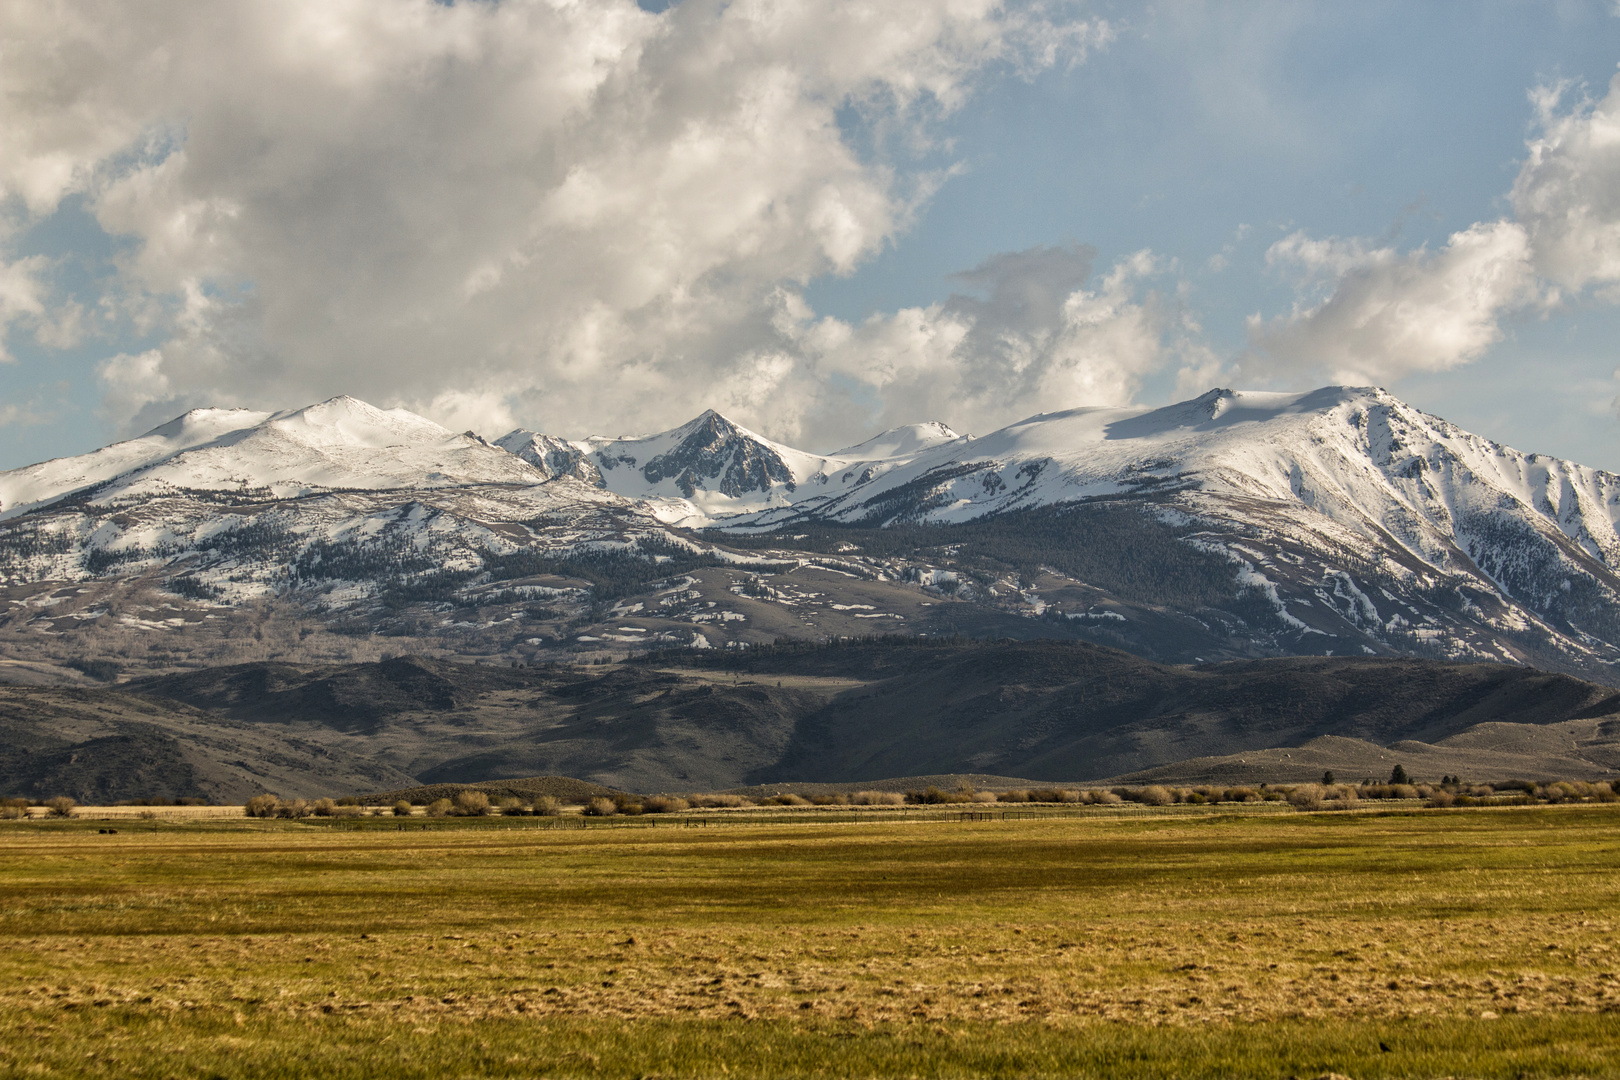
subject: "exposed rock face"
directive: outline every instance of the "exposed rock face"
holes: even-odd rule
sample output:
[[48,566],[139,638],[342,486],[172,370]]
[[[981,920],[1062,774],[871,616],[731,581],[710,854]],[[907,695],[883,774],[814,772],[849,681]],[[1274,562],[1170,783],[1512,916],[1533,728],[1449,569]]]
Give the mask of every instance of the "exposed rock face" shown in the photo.
[[547,479],[570,477],[599,488],[604,486],[601,472],[591,460],[585,449],[554,436],[518,429],[497,440],[495,445],[516,455],[542,472]]
[[689,425],[690,430],[674,449],[648,461],[640,471],[648,483],[654,484],[672,478],[686,497],[691,498],[698,489],[709,487],[708,481],[719,480],[718,491],[735,498],[752,491],[767,491],[779,483],[791,492],[795,487],[792,471],[777,452],[750,438],[727,419],[710,410]]

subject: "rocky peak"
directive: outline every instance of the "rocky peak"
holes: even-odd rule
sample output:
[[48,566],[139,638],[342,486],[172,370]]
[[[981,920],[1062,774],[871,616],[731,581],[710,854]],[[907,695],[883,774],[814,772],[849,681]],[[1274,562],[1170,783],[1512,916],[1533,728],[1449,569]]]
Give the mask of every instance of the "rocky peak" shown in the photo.
[[495,445],[517,456],[542,472],[547,480],[569,477],[599,488],[604,486],[603,476],[584,449],[554,436],[518,429],[496,440]]
[[776,484],[782,484],[791,492],[795,487],[793,473],[780,454],[770,445],[713,410],[707,410],[700,416],[674,433],[680,440],[674,448],[649,460],[642,468],[643,477],[652,485],[670,479],[688,499],[699,489],[709,489],[712,481],[718,480],[717,490],[728,496],[737,498],[750,491],[768,491]]

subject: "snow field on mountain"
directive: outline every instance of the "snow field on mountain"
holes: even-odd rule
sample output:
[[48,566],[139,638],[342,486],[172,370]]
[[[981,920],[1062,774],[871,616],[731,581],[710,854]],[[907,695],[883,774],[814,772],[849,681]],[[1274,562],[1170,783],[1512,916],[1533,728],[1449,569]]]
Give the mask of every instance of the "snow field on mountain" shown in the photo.
[[[1203,603],[1238,603],[1218,619],[1187,612],[1193,623],[1247,634],[1262,649],[1426,650],[1463,658],[1515,658],[1523,647],[1598,658],[1620,655],[1619,477],[1563,461],[1517,452],[1411,408],[1380,389],[1329,387],[1303,394],[1219,391],[1159,409],[1082,408],[1034,416],[976,439],[934,422],[895,429],[829,455],[776,444],[712,411],[667,433],[574,441],[520,429],[491,444],[400,410],[384,411],[346,397],[278,414],[200,409],[128,442],[0,475],[0,583],[149,578],[192,599],[227,605],[292,592],[355,611],[403,583],[443,604],[511,580],[522,557],[645,555],[654,566],[698,552],[709,564],[743,567],[773,558],[837,573],[835,544],[813,555],[793,549],[802,529],[986,522],[1052,507],[1084,512],[1089,500],[1131,508],[1177,533],[1178,544],[1219,556]],[[999,589],[944,565],[896,556],[892,564],[856,556],[844,573],[949,593],[952,600],[1016,606],[1024,617],[1045,617],[1048,598],[997,568]],[[743,551],[689,539],[665,526],[730,531]],[[901,616],[886,600],[841,610],[848,619]],[[747,534],[771,533],[772,553],[747,548]],[[606,632],[638,641],[655,637],[608,627]]]

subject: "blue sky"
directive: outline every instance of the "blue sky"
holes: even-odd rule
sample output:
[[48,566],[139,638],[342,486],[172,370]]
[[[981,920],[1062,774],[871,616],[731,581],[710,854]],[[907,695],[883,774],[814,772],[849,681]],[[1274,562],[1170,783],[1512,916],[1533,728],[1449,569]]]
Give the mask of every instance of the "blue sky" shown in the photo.
[[[934,418],[977,431],[1044,408],[1173,400],[1210,384],[1300,389],[1362,371],[1418,406],[1510,444],[1620,471],[1620,305],[1608,255],[1575,266],[1558,224],[1572,205],[1604,227],[1620,212],[1620,168],[1600,136],[1620,50],[1620,20],[1612,3],[1078,5],[955,13],[921,2],[881,35],[825,4],[782,17],[690,0],[657,14],[603,1],[563,18],[516,3],[434,11],[385,4],[345,25],[315,4],[288,4],[285,27],[207,19],[185,5],[132,35],[60,20],[0,27],[7,38],[91,41],[106,64],[10,66],[1,125],[30,133],[1,144],[0,308],[8,360],[0,363],[0,469],[90,449],[199,404],[289,408],[341,391],[495,435],[519,424],[570,436],[667,427],[710,405],[784,440],[824,450],[890,423]],[[1453,236],[1475,228],[1494,286],[1448,331],[1410,343],[1436,293],[1454,297]],[[1524,166],[1533,140],[1580,166],[1581,183]],[[1336,335],[1366,315],[1375,327],[1347,352]],[[161,51],[178,59],[157,76],[144,60]],[[1531,94],[1552,86],[1563,94],[1539,112]]]
[[[1234,356],[1245,348],[1245,317],[1288,310],[1294,291],[1264,261],[1268,245],[1297,228],[1324,235],[1389,237],[1402,247],[1437,246],[1471,223],[1501,215],[1535,117],[1527,91],[1566,79],[1600,96],[1620,60],[1620,21],[1609,3],[1383,4],[1349,5],[1110,5],[1097,8],[1119,24],[1118,39],[1086,65],[998,85],[952,126],[966,171],[941,191],[918,228],[850,278],[822,280],[812,291],[818,306],[848,318],[934,299],[952,286],[938,268],[971,267],[996,252],[1071,239],[1096,246],[1104,262],[1145,247],[1181,260],[1191,306],[1216,349]],[[1389,387],[1412,403],[1501,441],[1620,471],[1620,426],[1612,407],[1620,358],[1620,308],[1587,301],[1547,317],[1529,316],[1509,322],[1506,339],[1460,370],[1411,376]],[[1168,370],[1146,384],[1143,402],[1174,400],[1176,380]],[[1216,255],[1226,256],[1226,269],[1208,267]]]

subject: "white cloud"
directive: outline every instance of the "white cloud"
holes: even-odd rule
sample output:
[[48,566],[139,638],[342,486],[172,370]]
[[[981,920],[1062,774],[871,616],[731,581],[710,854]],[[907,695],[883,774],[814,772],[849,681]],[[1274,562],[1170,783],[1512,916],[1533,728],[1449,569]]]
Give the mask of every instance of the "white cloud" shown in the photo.
[[1608,95],[1598,102],[1578,101],[1567,113],[1558,111],[1568,88],[1562,85],[1533,92],[1541,134],[1528,143],[1528,156],[1511,190],[1515,217],[1527,227],[1537,271],[1565,288],[1577,291],[1590,285],[1609,286],[1609,299],[1620,301],[1620,293],[1612,289],[1620,280],[1620,74],[1610,82]]
[[1293,379],[1324,376],[1338,380],[1391,382],[1414,372],[1451,369],[1475,359],[1502,337],[1501,320],[1516,310],[1559,303],[1559,288],[1575,294],[1592,286],[1600,299],[1620,303],[1620,76],[1615,76],[1602,100],[1581,99],[1561,112],[1570,88],[1565,83],[1532,92],[1539,127],[1511,191],[1514,219],[1479,223],[1450,237],[1441,250],[1402,252],[1359,239],[1313,239],[1300,231],[1271,246],[1267,262],[1298,274],[1303,298],[1287,316],[1249,319],[1251,350],[1239,362],[1244,375]]
[[39,412],[31,407],[12,404],[0,405],[0,428],[7,427],[15,428],[39,426],[49,423],[53,419],[52,415]]
[[430,401],[410,403],[411,410],[434,420],[453,431],[505,433],[518,426],[506,396],[493,391],[471,392],[459,390],[447,390],[435,395]]
[[1158,271],[1154,257],[1144,250],[1119,262],[1091,287],[1093,251],[1082,246],[1037,248],[1000,255],[956,278],[977,293],[956,295],[944,303],[873,317],[856,327],[831,319],[805,323],[795,332],[800,352],[815,359],[820,369],[870,391],[871,405],[861,409],[857,393],[839,417],[822,418],[818,428],[849,439],[873,428],[936,418],[962,429],[985,431],[1031,414],[1086,404],[1123,404],[1133,399],[1144,377],[1165,364],[1169,313],[1157,294],[1142,291],[1144,281]]
[[98,374],[107,390],[106,399],[107,407],[119,415],[131,417],[140,415],[145,408],[155,402],[167,402],[173,395],[169,379],[163,372],[164,354],[159,350],[154,349],[138,354],[120,353],[98,364]]
[[[298,0],[267,6],[183,0],[143,9],[112,0],[9,5],[0,19],[0,193],[41,216],[78,191],[106,230],[137,241],[117,280],[127,306],[168,312],[169,337],[156,349],[106,363],[107,410],[137,426],[189,404],[282,406],[342,391],[475,424],[518,419],[570,434],[681,421],[712,402],[730,402],[751,422],[804,430],[833,397],[812,357],[780,333],[780,296],[819,274],[848,272],[903,230],[942,174],[918,163],[933,120],[960,105],[987,74],[1072,62],[1109,38],[1105,24],[1055,16],[1044,5],[952,0],[883,5],[797,0],[686,0],[655,16],[627,0],[446,5]],[[1114,392],[1121,383],[1093,357],[1132,307],[1107,289],[1075,304],[1064,361],[1043,365],[1066,392]],[[859,115],[879,150],[858,155],[840,122]]]
[[0,259],[0,363],[11,363],[15,360],[7,348],[7,340],[14,325],[33,321],[43,317],[45,310],[43,300],[44,288],[38,276],[47,261],[41,256],[32,256],[8,262]]
[[1255,315],[1249,321],[1250,338],[1258,353],[1243,364],[1245,372],[1315,371],[1341,382],[1391,382],[1412,372],[1450,369],[1475,358],[1502,337],[1498,322],[1501,314],[1534,298],[1535,287],[1526,232],[1518,223],[1502,221],[1476,225],[1452,235],[1441,250],[1400,253],[1389,247],[1369,248],[1360,240],[1313,240],[1298,232],[1271,246],[1267,262],[1300,272],[1305,282],[1331,281],[1332,294],[1318,303],[1297,305],[1292,313],[1266,321]]

